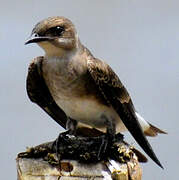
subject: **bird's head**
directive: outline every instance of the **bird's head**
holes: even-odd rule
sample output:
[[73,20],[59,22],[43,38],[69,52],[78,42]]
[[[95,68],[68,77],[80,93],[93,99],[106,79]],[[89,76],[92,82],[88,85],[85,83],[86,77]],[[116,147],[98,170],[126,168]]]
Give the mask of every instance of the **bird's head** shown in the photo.
[[35,26],[33,30],[30,39],[24,44],[36,43],[41,47],[43,48],[47,56],[62,56],[68,51],[73,51],[78,48],[79,42],[75,27],[69,19],[62,17],[57,17],[59,16],[55,17],[50,17],[41,21],[37,24]]

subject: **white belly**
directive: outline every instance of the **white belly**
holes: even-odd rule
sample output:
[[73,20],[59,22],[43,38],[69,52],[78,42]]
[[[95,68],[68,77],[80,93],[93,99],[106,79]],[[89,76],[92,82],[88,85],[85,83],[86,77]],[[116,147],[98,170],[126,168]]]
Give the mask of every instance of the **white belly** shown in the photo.
[[63,97],[56,99],[56,102],[67,115],[68,116],[71,118],[76,120],[82,123],[93,127],[98,129],[102,131],[105,131],[106,129],[106,122],[100,117],[103,115],[112,120],[113,119],[114,120],[117,127],[116,126],[116,131],[119,132],[126,130],[125,126],[124,125],[117,114],[112,107],[110,107],[100,104],[92,98],[77,98],[73,97],[69,98],[61,98]]
[[60,98],[56,99],[56,103],[60,106],[67,115],[68,116],[81,122],[86,124],[93,125],[101,126],[103,123],[101,119],[101,115],[107,112],[109,113],[110,109],[109,107],[102,105],[92,99],[82,98],[74,97],[70,97],[72,98],[63,98],[65,99]]

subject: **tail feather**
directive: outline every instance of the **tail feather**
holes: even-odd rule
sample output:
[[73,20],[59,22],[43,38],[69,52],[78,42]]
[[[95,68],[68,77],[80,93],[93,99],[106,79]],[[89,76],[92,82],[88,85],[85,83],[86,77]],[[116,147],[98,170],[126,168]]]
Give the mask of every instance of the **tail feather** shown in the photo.
[[136,115],[140,124],[145,135],[148,136],[154,137],[158,135],[159,134],[166,134],[168,133],[164,131],[151,124],[144,119],[139,113],[135,112]]
[[150,127],[144,131],[144,133],[146,136],[150,136],[153,137],[158,135],[159,134],[166,134],[168,133],[164,131],[149,123],[149,125]]

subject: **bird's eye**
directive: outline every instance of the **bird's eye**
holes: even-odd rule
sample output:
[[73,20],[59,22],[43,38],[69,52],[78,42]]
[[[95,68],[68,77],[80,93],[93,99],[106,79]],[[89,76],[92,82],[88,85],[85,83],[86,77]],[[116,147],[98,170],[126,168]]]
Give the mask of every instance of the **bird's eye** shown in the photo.
[[64,28],[65,27],[59,26],[55,26],[57,27],[53,27],[49,29],[47,33],[48,33],[54,36],[61,36],[62,32],[63,34]]
[[38,37],[39,36],[36,32],[34,35],[34,37]]

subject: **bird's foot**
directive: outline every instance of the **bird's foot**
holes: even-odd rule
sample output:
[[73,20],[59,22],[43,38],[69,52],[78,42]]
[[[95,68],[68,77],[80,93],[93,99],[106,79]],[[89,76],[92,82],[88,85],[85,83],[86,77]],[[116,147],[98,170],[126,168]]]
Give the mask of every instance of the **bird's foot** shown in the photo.
[[72,135],[76,135],[76,133],[77,121],[74,120],[68,117],[67,119],[66,126],[67,132],[66,130],[67,134]]
[[[53,143],[52,146],[53,151],[54,150],[58,160],[60,160],[60,155],[58,149],[59,151],[59,143],[60,141],[59,140],[62,133],[61,132]],[[69,131],[66,131],[65,130],[64,135],[69,133],[67,132]]]
[[68,130],[62,133],[59,133],[58,137],[56,139],[53,143],[52,145],[52,149],[54,150],[57,157],[60,162],[61,157],[59,152],[60,152],[61,149],[59,148],[62,148],[61,144],[63,140],[66,140],[64,138],[68,136],[68,137],[72,137],[76,136],[72,134],[71,130]]
[[[58,138],[59,140],[59,136],[55,139],[57,140],[54,140],[53,144],[52,142],[52,149],[54,150],[58,160],[59,160],[59,155],[58,150],[59,142]],[[59,135],[60,135],[60,134],[59,133]]]
[[68,145],[66,144],[70,144],[68,151],[73,152],[75,152],[79,150],[78,148],[81,148],[81,153],[88,152],[91,147],[95,145],[97,147],[93,147],[94,153],[96,150],[96,160],[99,161],[108,157],[108,154],[110,154],[110,150],[113,145],[123,140],[123,135],[119,133],[120,134],[111,134],[107,133],[96,137],[90,137],[92,138],[86,137],[75,136],[70,134],[69,135],[69,131],[65,131],[65,132],[59,134],[59,135],[55,141],[53,142],[52,147],[53,152],[55,152],[55,155],[60,163],[61,157],[67,150],[63,144]]
[[123,141],[124,137],[123,135],[119,133],[114,135],[112,134],[108,134],[108,133],[106,134],[98,137],[101,139],[101,143],[98,153],[98,160],[104,159],[104,157],[106,154],[106,153],[110,152],[107,150],[110,150],[111,146],[115,145],[113,144],[115,143],[119,143],[117,142]]
[[113,144],[115,141],[116,140],[115,135],[108,134],[104,134],[106,135],[100,136],[101,140],[101,144],[98,152],[98,158],[97,156],[98,160],[103,159],[103,158],[108,150]]

